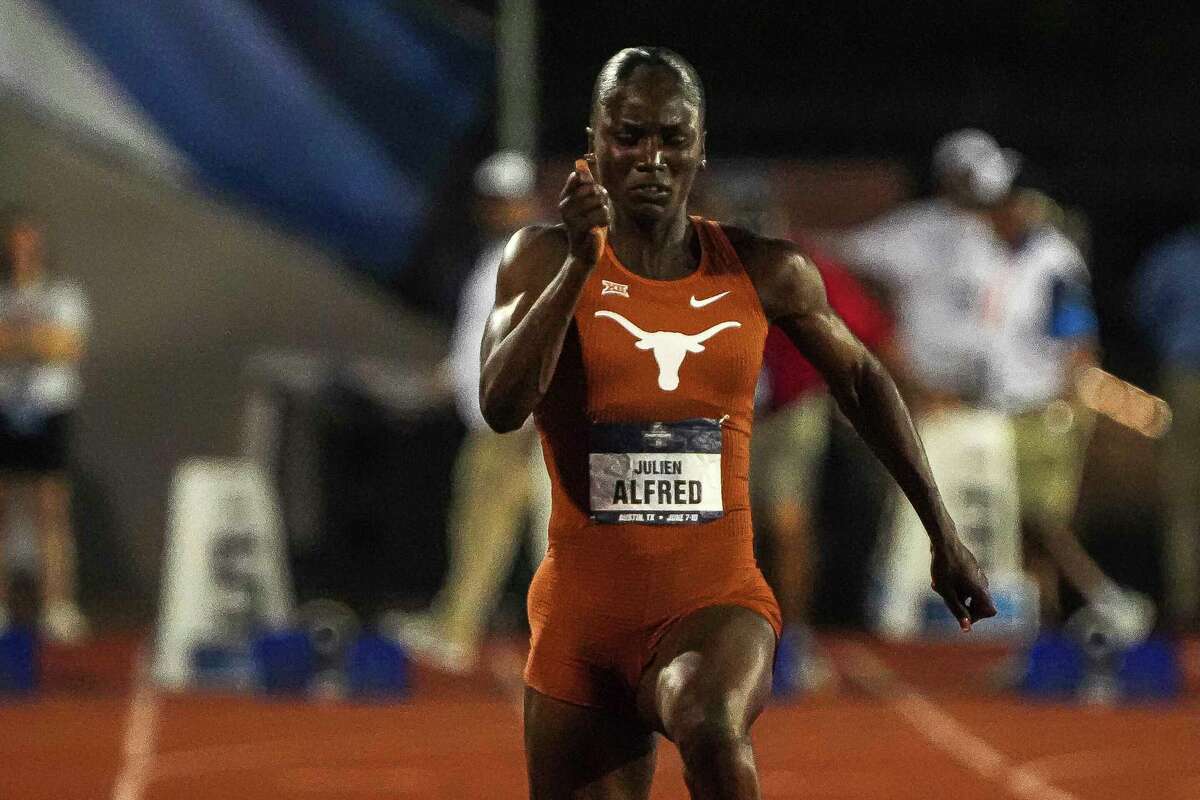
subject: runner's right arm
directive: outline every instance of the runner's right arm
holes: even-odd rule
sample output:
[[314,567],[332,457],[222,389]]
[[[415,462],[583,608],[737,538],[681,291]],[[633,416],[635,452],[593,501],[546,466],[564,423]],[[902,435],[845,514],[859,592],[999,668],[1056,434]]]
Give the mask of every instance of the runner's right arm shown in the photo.
[[559,206],[565,224],[559,227],[534,226],[516,233],[506,249],[498,277],[495,304],[486,325],[481,354],[480,406],[485,419],[496,432],[508,432],[520,428],[549,388],[580,293],[600,255],[600,238],[595,229],[607,227],[612,217],[605,190],[588,174],[572,171],[561,194]]

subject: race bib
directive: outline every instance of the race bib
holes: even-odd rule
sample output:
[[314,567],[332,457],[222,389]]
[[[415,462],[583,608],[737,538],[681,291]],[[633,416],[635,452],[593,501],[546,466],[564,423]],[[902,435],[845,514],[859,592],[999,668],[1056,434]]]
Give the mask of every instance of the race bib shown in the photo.
[[604,523],[683,524],[711,521],[724,515],[721,478],[722,433],[720,419],[696,418],[673,423],[593,424],[589,457],[590,477],[590,509],[593,520]]

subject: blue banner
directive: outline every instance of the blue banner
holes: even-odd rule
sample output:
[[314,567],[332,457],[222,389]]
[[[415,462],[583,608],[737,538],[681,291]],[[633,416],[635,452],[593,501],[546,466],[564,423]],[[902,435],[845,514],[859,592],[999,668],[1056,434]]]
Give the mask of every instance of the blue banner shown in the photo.
[[456,147],[484,115],[492,89],[492,43],[467,39],[420,12],[377,0],[294,0],[172,0],[103,0],[91,3],[45,0],[173,144],[189,158],[196,173],[209,187],[255,206],[271,218],[387,278],[397,275],[425,227],[432,194],[446,182]]

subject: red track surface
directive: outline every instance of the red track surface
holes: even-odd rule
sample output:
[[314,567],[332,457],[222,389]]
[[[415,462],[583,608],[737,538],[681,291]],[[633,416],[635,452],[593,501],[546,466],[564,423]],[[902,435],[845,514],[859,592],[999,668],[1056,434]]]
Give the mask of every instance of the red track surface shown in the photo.
[[[129,640],[101,642],[80,651],[47,654],[45,692],[34,701],[0,703],[0,800],[83,800],[118,797],[122,800],[329,800],[349,798],[436,798],[505,800],[525,797],[519,714],[513,698],[484,676],[461,681],[425,672],[410,702],[382,705],[283,702],[244,697],[132,693],[128,673],[135,644]],[[754,730],[765,798],[928,800],[1197,800],[1200,796],[1200,704],[1193,685],[1188,701],[1168,706],[1114,708],[1041,705],[981,693],[982,674],[1000,653],[980,646],[885,646],[865,639],[845,638],[827,642],[844,679],[839,691],[770,708]],[[673,746],[662,743],[654,795],[657,800],[686,798]]]

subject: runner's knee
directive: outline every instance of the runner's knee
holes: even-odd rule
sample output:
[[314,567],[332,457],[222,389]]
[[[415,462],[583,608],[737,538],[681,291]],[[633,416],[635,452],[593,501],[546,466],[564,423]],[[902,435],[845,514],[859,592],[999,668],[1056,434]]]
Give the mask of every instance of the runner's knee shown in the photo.
[[682,697],[676,704],[669,718],[663,720],[666,732],[676,744],[685,763],[690,766],[742,748],[748,739],[749,732],[743,708],[725,697],[706,700],[694,697]]

